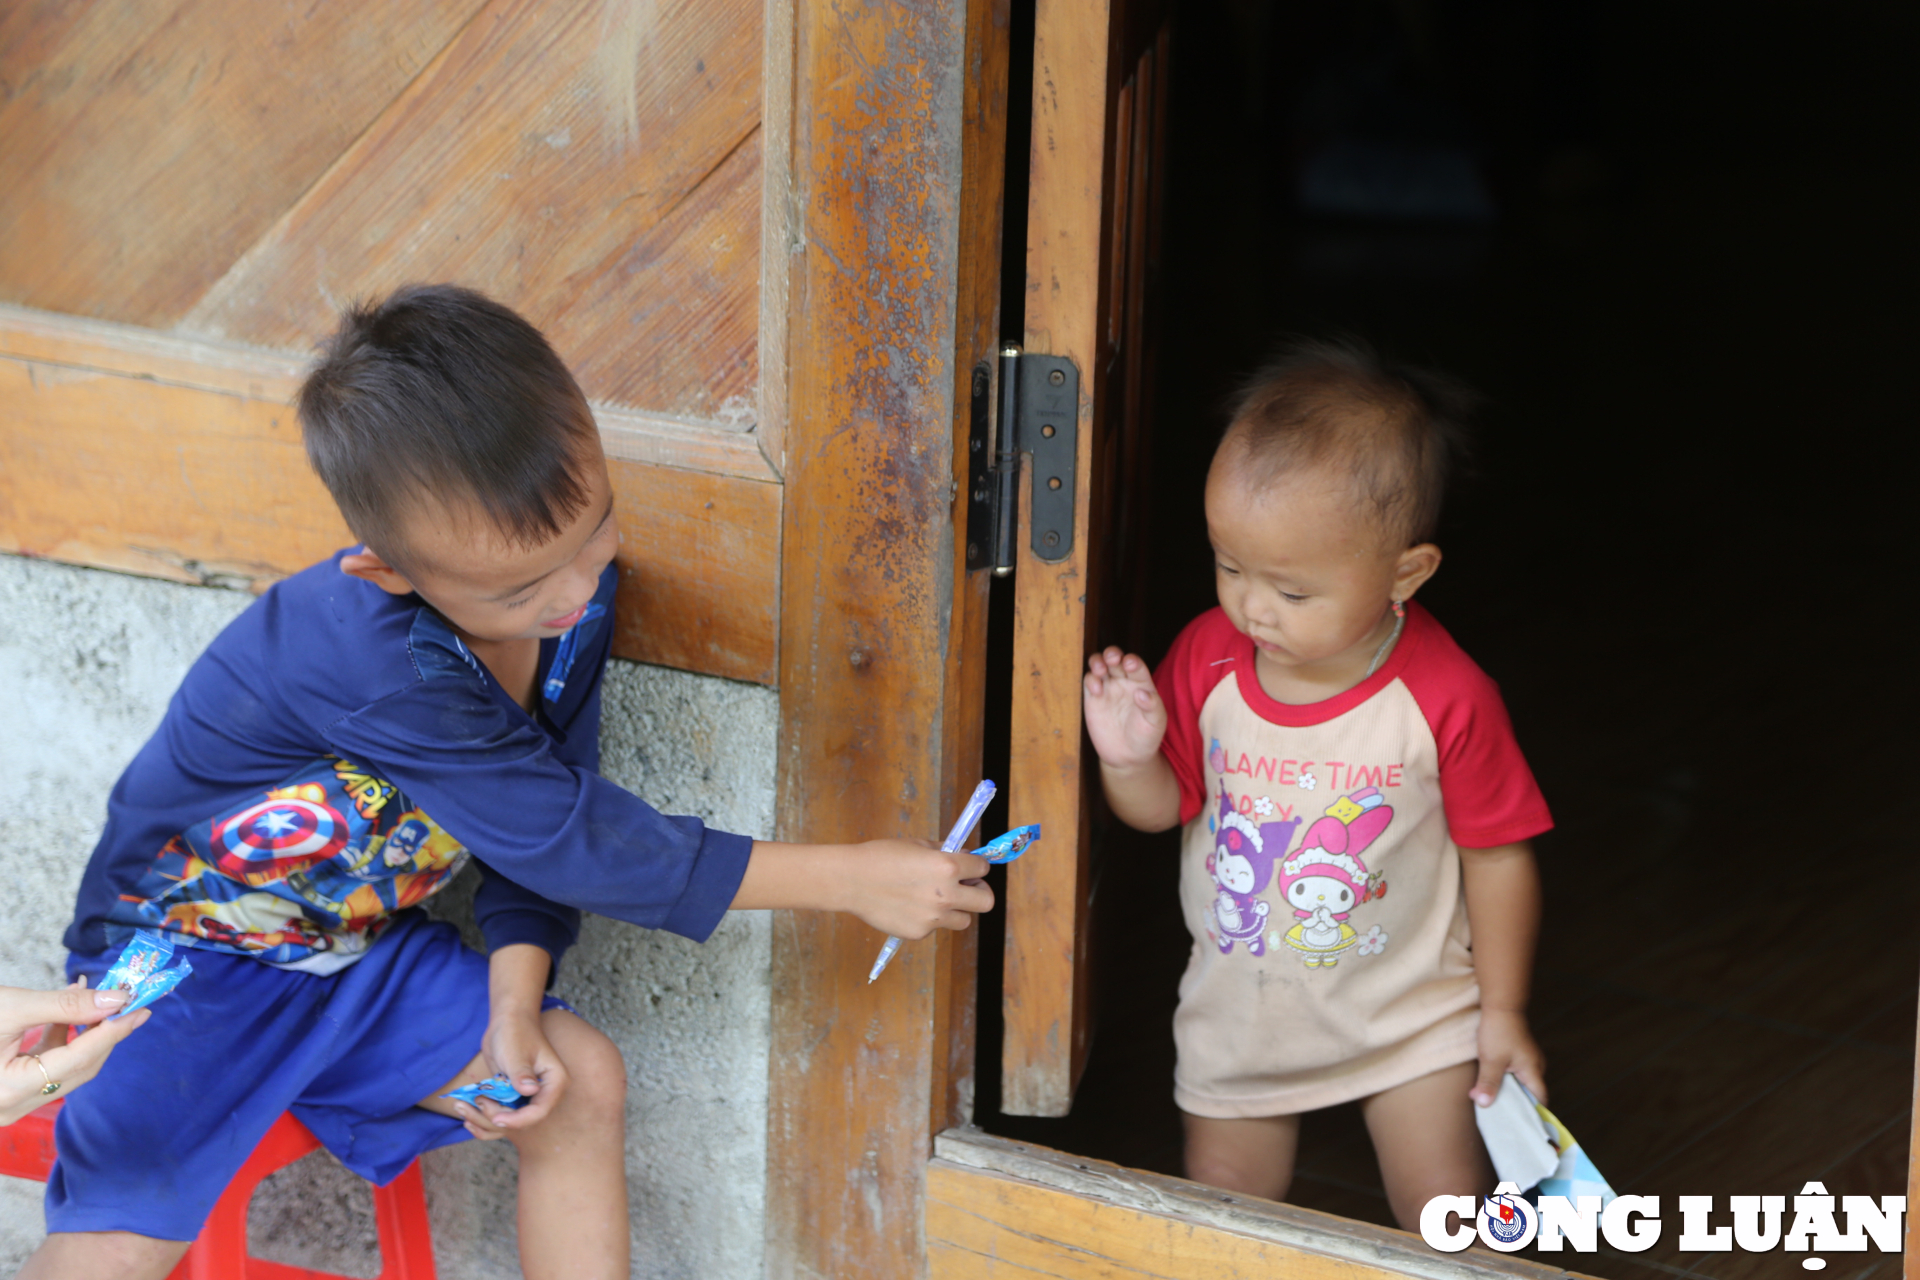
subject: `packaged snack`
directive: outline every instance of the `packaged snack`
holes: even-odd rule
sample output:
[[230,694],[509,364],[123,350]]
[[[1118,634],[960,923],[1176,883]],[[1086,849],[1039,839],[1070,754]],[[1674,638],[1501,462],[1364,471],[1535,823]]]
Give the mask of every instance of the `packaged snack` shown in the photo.
[[130,1003],[112,1018],[124,1017],[154,1002],[171,991],[192,972],[191,963],[182,955],[174,966],[167,967],[174,958],[176,949],[173,940],[164,933],[142,930],[137,932],[101,980],[100,990],[123,989],[131,993]]
[[1038,823],[1011,829],[980,847],[977,851],[993,864],[1003,864],[1015,860],[1031,845],[1040,839],[1041,828]]
[[504,1075],[498,1075],[478,1083],[460,1086],[441,1096],[445,1098],[464,1102],[475,1106],[482,1097],[510,1108],[517,1108],[524,1105],[528,1099],[515,1088]]

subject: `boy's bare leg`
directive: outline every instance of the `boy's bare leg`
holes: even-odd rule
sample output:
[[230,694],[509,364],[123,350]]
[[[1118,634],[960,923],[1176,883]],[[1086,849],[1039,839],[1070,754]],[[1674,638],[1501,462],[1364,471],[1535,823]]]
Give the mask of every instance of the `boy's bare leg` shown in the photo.
[[[518,1232],[522,1270],[528,1280],[626,1278],[631,1268],[625,1161],[625,1067],[618,1050],[606,1036],[575,1015],[557,1008],[541,1014],[541,1030],[567,1070],[567,1087],[550,1115],[523,1131],[474,1132],[483,1137],[507,1137],[519,1153]],[[484,1056],[477,1056],[467,1069],[437,1093],[493,1075]],[[472,1114],[436,1096],[418,1104],[428,1109],[471,1121]]]
[[1493,1172],[1474,1117],[1474,1105],[1468,1094],[1477,1076],[1477,1063],[1466,1062],[1419,1078],[1362,1100],[1362,1111],[1374,1143],[1391,1209],[1402,1229],[1418,1231],[1421,1210],[1430,1198],[1441,1194],[1485,1196],[1493,1187]]
[[1214,1187],[1273,1200],[1283,1200],[1290,1186],[1297,1148],[1299,1128],[1299,1115],[1228,1119],[1203,1117],[1182,1112],[1185,1129],[1185,1164],[1188,1178]]
[[126,1232],[77,1232],[50,1234],[16,1275],[16,1280],[93,1280],[108,1276],[121,1280],[164,1280],[188,1248],[187,1242],[157,1239]]

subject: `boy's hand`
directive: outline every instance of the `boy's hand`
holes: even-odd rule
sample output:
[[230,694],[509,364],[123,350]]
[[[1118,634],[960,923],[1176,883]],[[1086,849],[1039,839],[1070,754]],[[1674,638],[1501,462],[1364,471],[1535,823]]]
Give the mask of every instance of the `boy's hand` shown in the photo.
[[517,1109],[505,1107],[483,1097],[475,1106],[482,1118],[479,1124],[462,1113],[461,1118],[472,1135],[487,1140],[506,1136],[507,1131],[529,1128],[547,1117],[566,1090],[568,1081],[565,1068],[545,1037],[537,1004],[532,1010],[518,1009],[504,1012],[496,1008],[483,1039],[482,1054],[492,1073],[504,1075],[529,1100]]
[[810,909],[851,912],[876,929],[908,940],[922,938],[937,928],[967,929],[974,914],[993,909],[995,895],[980,881],[990,864],[977,853],[945,853],[923,840],[887,839],[849,845],[805,845],[756,840],[743,879],[731,905],[733,909]]
[[1532,1036],[1524,1012],[1483,1009],[1478,1034],[1479,1072],[1469,1096],[1481,1107],[1491,1106],[1509,1070],[1543,1104],[1548,1100],[1544,1078],[1545,1058]]
[[521,943],[499,947],[489,956],[489,992],[490,1014],[479,1057],[455,1083],[477,1083],[489,1075],[502,1074],[528,1101],[516,1110],[482,1098],[475,1104],[451,1103],[451,1109],[476,1139],[491,1140],[506,1136],[509,1130],[525,1129],[547,1118],[567,1087],[567,1072],[543,1033],[541,1009],[545,987],[551,968],[551,959],[542,947]]
[[1143,659],[1111,647],[1090,656],[1083,684],[1084,715],[1090,739],[1103,764],[1120,771],[1136,768],[1156,760],[1167,726],[1167,712]]
[[990,864],[976,852],[945,853],[926,841],[888,838],[846,847],[847,861],[845,876],[846,909],[879,931],[913,941],[924,937],[938,928],[964,930],[972,923],[974,915],[992,910],[995,895],[982,881]]

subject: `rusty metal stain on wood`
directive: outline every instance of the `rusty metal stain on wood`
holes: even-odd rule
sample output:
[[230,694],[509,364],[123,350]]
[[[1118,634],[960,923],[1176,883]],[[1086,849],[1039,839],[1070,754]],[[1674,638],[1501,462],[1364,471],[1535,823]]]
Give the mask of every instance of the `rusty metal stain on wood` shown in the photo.
[[[781,647],[782,724],[779,829],[787,839],[842,840],[905,833],[937,839],[959,786],[977,781],[980,707],[974,670],[952,646],[984,643],[977,584],[966,583],[954,530],[955,416],[977,345],[991,342],[993,200],[968,204],[966,83],[969,31],[986,40],[991,10],[917,0],[892,6],[809,6],[795,9],[792,133],[795,240],[790,289]],[[960,1107],[967,1082],[954,1050],[970,1033],[970,943],[946,936],[908,944],[878,984],[864,981],[880,936],[849,916],[783,915],[775,930],[774,1066],[769,1127],[768,1276],[898,1280],[923,1272],[922,1185],[931,1124]]]

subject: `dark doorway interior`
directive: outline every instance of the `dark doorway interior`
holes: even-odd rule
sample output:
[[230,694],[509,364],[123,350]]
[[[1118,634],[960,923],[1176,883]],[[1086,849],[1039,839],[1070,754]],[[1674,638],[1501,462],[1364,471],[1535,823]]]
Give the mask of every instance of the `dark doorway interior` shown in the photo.
[[[1186,0],[1176,26],[1151,579],[1151,659],[1213,598],[1199,494],[1225,396],[1281,331],[1344,329],[1468,379],[1487,394],[1479,480],[1458,493],[1444,528],[1445,568],[1421,597],[1502,687],[1560,826],[1539,844],[1549,894],[1534,1006],[1555,1108],[1621,1192],[1790,1195],[1817,1179],[1834,1195],[1904,1192],[1920,965],[1920,860],[1903,814],[1914,764],[1905,538],[1920,395],[1910,369],[1916,338],[1916,10],[1856,1],[1802,9],[1510,0],[1417,0],[1332,5]],[[1169,1022],[1188,941],[1176,909],[1174,839],[1112,836],[1103,849],[1099,1032],[1074,1115],[1054,1122],[993,1112],[994,1029],[984,1027],[982,1124],[997,1132],[1153,1170],[1180,1172]],[[1293,1197],[1299,1204],[1388,1223],[1365,1131],[1351,1106],[1310,1118]],[[1782,1256],[1679,1254],[1677,1221],[1652,1254],[1557,1255],[1560,1265],[1611,1277],[1780,1273]],[[1899,1259],[1872,1253],[1831,1259],[1847,1275],[1897,1275]]]

